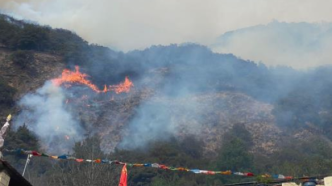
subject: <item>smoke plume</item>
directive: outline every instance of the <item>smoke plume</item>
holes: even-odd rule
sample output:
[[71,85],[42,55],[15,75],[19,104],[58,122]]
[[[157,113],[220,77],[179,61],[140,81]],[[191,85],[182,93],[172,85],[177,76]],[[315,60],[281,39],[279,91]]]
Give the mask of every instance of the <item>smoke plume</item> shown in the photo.
[[64,105],[65,99],[65,95],[64,90],[60,87],[56,86],[48,80],[44,85],[44,86],[40,88],[34,93],[30,93],[24,96],[19,102],[19,104],[22,108],[22,110],[15,122],[15,126],[19,126],[25,124],[36,134],[41,141],[43,146],[47,151],[57,153],[66,153],[70,151],[75,141],[79,141],[82,140],[82,135],[84,134],[84,130],[80,126],[78,121],[73,117],[71,113],[67,111]]

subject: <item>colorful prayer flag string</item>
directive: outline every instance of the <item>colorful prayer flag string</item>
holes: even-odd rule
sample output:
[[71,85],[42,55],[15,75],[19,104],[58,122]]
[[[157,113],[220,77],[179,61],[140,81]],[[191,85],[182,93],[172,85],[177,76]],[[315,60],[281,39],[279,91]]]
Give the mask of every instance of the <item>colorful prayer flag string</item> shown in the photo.
[[[62,155],[58,156],[50,155],[44,153],[40,153],[36,151],[27,151],[22,149],[18,149],[16,150],[6,150],[4,151],[11,152],[25,154],[29,155],[30,154],[37,157],[48,157],[53,159],[66,160],[74,160],[79,163],[85,162],[94,163],[114,164],[132,167],[149,167],[161,169],[166,170],[176,171],[191,172],[196,174],[215,175],[234,175],[246,177],[252,177],[256,176],[253,173],[249,172],[238,172],[229,170],[223,171],[202,170],[198,169],[190,169],[183,167],[175,167],[167,166],[162,164],[154,163],[132,163],[122,162],[117,160],[99,159],[93,159],[95,160],[87,159],[80,159],[72,156],[66,155]],[[278,180],[286,180],[294,178],[291,176],[285,176],[281,174],[270,175],[268,174],[263,174],[265,175],[260,175],[261,177],[272,178]]]

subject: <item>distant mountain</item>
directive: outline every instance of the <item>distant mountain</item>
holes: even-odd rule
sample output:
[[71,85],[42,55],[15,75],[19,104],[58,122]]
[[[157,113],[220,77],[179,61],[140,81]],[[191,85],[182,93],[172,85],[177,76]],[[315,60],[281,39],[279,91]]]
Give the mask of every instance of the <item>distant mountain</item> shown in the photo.
[[227,53],[232,53],[240,58],[252,60],[256,61],[260,61],[269,66],[283,65],[293,67],[297,69],[302,69],[315,67],[328,64],[332,64],[332,56],[329,54],[332,47],[332,23],[307,23],[303,22],[299,23],[289,23],[274,21],[266,25],[260,25],[241,29],[225,33],[215,40],[217,41],[210,47],[216,52]]

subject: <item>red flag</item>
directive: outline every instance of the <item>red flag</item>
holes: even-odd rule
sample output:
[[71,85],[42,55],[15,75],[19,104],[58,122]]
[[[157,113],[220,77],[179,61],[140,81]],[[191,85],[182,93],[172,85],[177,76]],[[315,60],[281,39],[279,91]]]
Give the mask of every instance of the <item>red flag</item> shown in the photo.
[[76,161],[80,163],[84,161],[83,159],[76,159]]
[[32,151],[32,155],[35,156],[41,156],[41,154],[40,153],[36,151]]
[[248,172],[250,173],[246,173],[246,176],[251,177],[255,176],[253,175],[255,174]]
[[121,174],[119,185],[120,186],[127,186],[127,171],[126,164],[125,164],[122,169]]

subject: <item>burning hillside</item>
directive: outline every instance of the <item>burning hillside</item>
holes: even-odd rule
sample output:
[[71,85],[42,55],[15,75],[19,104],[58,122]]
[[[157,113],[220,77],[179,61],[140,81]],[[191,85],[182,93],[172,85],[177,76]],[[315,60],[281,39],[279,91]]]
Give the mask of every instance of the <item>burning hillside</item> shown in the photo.
[[[105,102],[109,102],[109,95],[113,96],[114,94],[129,93],[134,85],[132,81],[127,76],[122,83],[111,85],[105,85],[103,89],[99,89],[98,86],[91,81],[89,75],[81,72],[79,67],[77,65],[74,70],[64,69],[59,77],[46,81],[44,85],[34,92],[26,95],[22,98],[19,104],[23,109],[17,120],[18,124],[26,123],[38,136],[42,141],[44,147],[53,151],[58,151],[63,152],[70,151],[75,142],[84,139],[84,135],[94,133],[97,131],[92,130],[95,126],[92,122],[85,125],[82,123],[83,119],[78,115],[80,108],[85,108],[94,107],[95,110],[99,110],[100,105]],[[87,87],[90,92],[86,90],[82,91],[81,86]],[[69,101],[73,104],[68,105]],[[91,115],[91,111],[87,115]]]
[[51,81],[57,86],[64,85],[65,87],[69,87],[75,84],[83,85],[88,87],[94,91],[94,92],[99,93],[115,92],[117,94],[124,93],[128,93],[134,85],[132,81],[127,77],[125,77],[125,80],[121,83],[117,85],[104,85],[104,86],[103,90],[100,89],[88,79],[89,77],[86,73],[81,73],[78,66],[75,66],[75,71],[71,71],[68,69],[64,69],[60,77],[56,78]]

